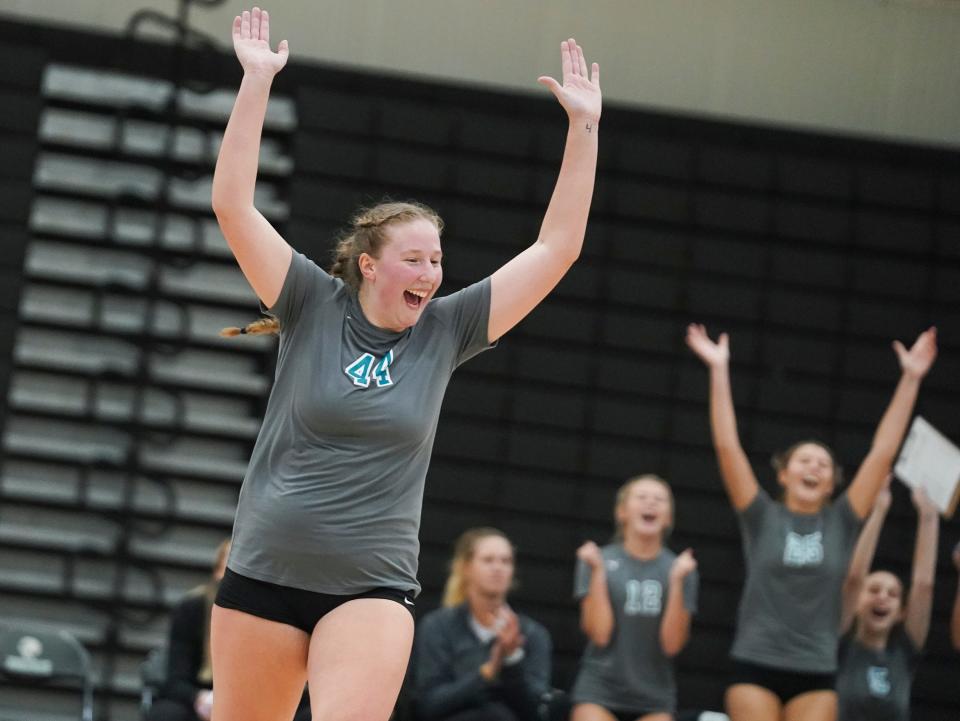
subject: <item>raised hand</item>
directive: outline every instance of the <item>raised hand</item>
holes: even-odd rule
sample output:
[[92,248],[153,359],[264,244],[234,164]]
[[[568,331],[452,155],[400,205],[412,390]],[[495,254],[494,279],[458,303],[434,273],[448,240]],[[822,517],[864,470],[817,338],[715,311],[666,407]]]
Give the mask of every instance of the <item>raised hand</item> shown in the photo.
[[717,342],[711,340],[703,324],[690,324],[687,329],[686,344],[708,367],[723,366],[729,362],[729,339],[726,333],[721,334]]
[[576,552],[577,558],[593,568],[596,568],[603,565],[603,559],[601,551],[595,542],[591,541],[587,541],[578,548]]
[[583,51],[573,38],[561,42],[562,84],[549,76],[541,76],[537,81],[550,89],[567,113],[570,120],[582,121],[594,125],[601,116],[602,100],[599,82],[599,63],[593,63],[589,74]]
[[245,11],[234,19],[232,33],[235,52],[240,63],[246,73],[263,74],[273,76],[285,66],[289,54],[287,40],[282,40],[279,44],[277,52],[271,51],[269,43],[269,13],[255,6],[251,11]]
[[880,513],[886,514],[890,507],[892,502],[892,495],[891,488],[892,474],[888,474],[881,489],[878,494],[874,503],[874,509]]
[[931,518],[937,516],[939,510],[926,492],[922,487],[916,486],[911,493],[911,498],[914,506],[919,516]]
[[697,568],[697,562],[693,555],[692,549],[688,548],[678,555],[671,566],[670,575],[671,579],[681,580],[685,578]]
[[900,341],[893,341],[893,347],[898,357],[902,371],[905,375],[919,380],[923,378],[929,370],[937,356],[937,330],[934,326],[919,335],[911,348],[908,351]]

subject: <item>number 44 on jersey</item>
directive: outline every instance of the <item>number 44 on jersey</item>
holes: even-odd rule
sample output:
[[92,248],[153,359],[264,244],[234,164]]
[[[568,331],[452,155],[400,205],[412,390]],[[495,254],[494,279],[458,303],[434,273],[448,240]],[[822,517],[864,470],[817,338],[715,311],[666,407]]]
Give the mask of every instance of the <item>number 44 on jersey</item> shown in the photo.
[[368,388],[373,378],[377,387],[385,387],[393,384],[389,369],[393,358],[392,348],[385,356],[379,359],[369,353],[364,353],[343,370],[355,385],[364,388]]

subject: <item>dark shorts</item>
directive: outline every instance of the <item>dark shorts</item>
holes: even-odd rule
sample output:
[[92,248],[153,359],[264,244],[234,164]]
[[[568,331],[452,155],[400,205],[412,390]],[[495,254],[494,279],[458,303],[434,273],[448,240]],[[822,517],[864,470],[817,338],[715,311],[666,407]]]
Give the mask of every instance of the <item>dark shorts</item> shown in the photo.
[[360,593],[347,595],[325,594],[280,585],[254,579],[235,573],[228,568],[219,586],[215,602],[220,607],[244,612],[258,617],[292,626],[311,634],[318,621],[328,613],[346,602],[358,599],[371,598],[391,600],[404,607],[415,619],[415,606],[412,591],[406,593],[397,589],[379,588]]
[[628,712],[608,709],[608,712],[614,716],[619,721],[635,721],[640,718],[641,718],[649,713],[663,713],[661,712],[633,711]]
[[639,709],[631,710],[613,709],[601,703],[593,701],[586,701],[582,700],[574,703],[574,706],[579,703],[590,703],[602,707],[618,721],[635,721],[647,715],[657,713],[669,713],[663,709]]
[[784,705],[794,698],[804,693],[816,691],[835,691],[836,681],[835,674],[804,673],[764,666],[734,659],[732,663],[732,671],[729,685],[748,684],[759,686],[773,692]]

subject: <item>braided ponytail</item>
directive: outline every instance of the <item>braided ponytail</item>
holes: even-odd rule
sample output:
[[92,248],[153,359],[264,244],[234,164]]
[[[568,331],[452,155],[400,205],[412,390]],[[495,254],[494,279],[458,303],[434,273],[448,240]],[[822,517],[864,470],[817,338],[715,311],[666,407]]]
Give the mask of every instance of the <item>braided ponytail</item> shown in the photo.
[[265,317],[250,323],[243,327],[228,327],[224,328],[220,331],[219,335],[223,337],[234,337],[238,335],[256,335],[279,334],[280,328],[279,321],[273,317]]

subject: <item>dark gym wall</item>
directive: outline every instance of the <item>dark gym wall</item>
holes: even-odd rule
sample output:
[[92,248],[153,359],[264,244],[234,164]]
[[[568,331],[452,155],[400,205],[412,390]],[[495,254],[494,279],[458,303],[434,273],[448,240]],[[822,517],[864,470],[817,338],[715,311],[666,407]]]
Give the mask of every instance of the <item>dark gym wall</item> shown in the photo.
[[[40,109],[39,90],[45,56],[44,51],[6,43],[0,52],[0,104],[5,110],[0,116],[0,150],[4,159],[0,166],[0,398],[6,398],[10,380],[12,344],[16,328],[16,315],[22,282],[22,271],[28,238],[27,221],[32,195],[31,181],[37,145],[36,132]],[[0,436],[3,430],[6,413],[5,404],[0,404]]]
[[[491,351],[459,369],[448,393],[428,483],[422,534],[423,608],[438,603],[452,540],[469,525],[494,524],[506,530],[518,545],[520,582],[515,604],[545,620],[555,634],[557,682],[570,683],[582,643],[571,593],[574,548],[585,539],[609,539],[614,490],[626,477],[655,471],[670,479],[677,493],[677,522],[671,546],[695,548],[702,577],[700,610],[690,646],[680,661],[682,706],[719,708],[732,623],[743,576],[739,535],[715,470],[706,416],[706,373],[683,345],[685,324],[695,320],[732,335],[734,385],[743,442],[768,490],[775,493],[769,456],[800,438],[822,438],[836,448],[851,474],[862,457],[899,375],[891,340],[910,341],[931,323],[941,327],[941,359],[925,386],[918,411],[953,438],[960,436],[956,355],[960,326],[960,158],[956,153],[605,108],[601,128],[601,160],[594,205],[582,259],[550,299]],[[479,279],[534,240],[558,169],[564,136],[563,112],[551,101],[359,76],[322,74],[305,79],[299,90],[298,180],[293,190],[291,237],[301,248],[328,236],[359,206],[385,197],[421,199],[434,205],[445,218],[445,284],[450,291]],[[936,676],[953,663],[943,633],[954,578],[947,568],[957,524],[946,523],[942,535],[940,582],[929,656],[917,678],[917,705],[931,718],[950,696]],[[900,491],[877,558],[908,579],[915,519],[906,493]]]
[[[545,622],[554,635],[557,685],[569,686],[582,645],[571,590],[574,549],[584,540],[610,538],[613,491],[628,476],[649,470],[669,478],[678,498],[672,548],[694,547],[701,572],[700,610],[689,647],[680,658],[681,706],[719,708],[735,609],[742,580],[739,534],[716,475],[706,420],[706,373],[683,347],[684,325],[693,320],[732,334],[734,387],[743,442],[768,490],[775,492],[768,456],[796,439],[813,436],[831,443],[851,471],[866,452],[872,432],[899,375],[890,340],[910,340],[931,322],[941,328],[941,358],[926,384],[917,410],[948,435],[959,440],[960,302],[960,153],[630,111],[607,105],[601,125],[601,165],[583,257],[550,299],[492,350],[462,367],[451,383],[441,420],[423,514],[420,612],[437,604],[452,540],[469,525],[497,525],[507,531],[519,549],[516,606]],[[451,291],[485,276],[534,239],[563,153],[564,117],[553,100],[394,79],[300,64],[283,71],[277,89],[297,97],[299,125],[288,237],[298,249],[324,264],[334,235],[358,205],[384,197],[416,198],[434,205],[445,218],[445,290]],[[960,667],[946,640],[947,609],[957,581],[948,554],[959,534],[957,522],[943,523],[933,628],[916,684],[915,710],[922,719],[952,718],[950,678]],[[58,59],[157,73],[157,49],[139,51],[114,40],[5,22],[0,38],[21,37]],[[877,560],[908,579],[915,517],[906,494],[898,489]],[[204,54],[192,68],[196,75],[231,87],[240,79],[231,57]],[[26,233],[4,210],[5,238]]]

